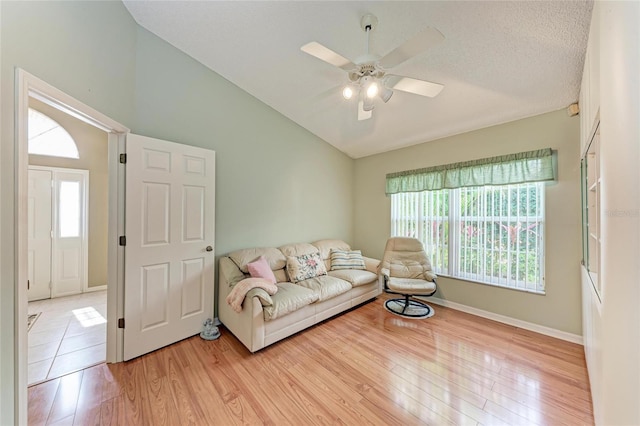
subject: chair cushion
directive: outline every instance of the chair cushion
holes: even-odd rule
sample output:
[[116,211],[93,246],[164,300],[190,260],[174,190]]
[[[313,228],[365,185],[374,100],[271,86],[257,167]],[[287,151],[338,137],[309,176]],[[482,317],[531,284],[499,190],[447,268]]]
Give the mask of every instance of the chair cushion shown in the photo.
[[345,292],[349,291],[352,287],[350,283],[344,280],[328,275],[323,275],[298,282],[295,284],[311,290],[318,296],[318,301],[322,301],[330,299]]
[[347,281],[354,287],[363,285],[368,284],[378,279],[377,275],[369,271],[363,270],[348,269],[350,270],[345,270],[329,271],[328,274],[333,277],[339,278],[343,280]]
[[425,270],[430,270],[430,267],[425,266],[426,258],[418,253],[408,253],[402,252],[400,253],[395,253],[395,257],[390,259],[389,264],[390,276],[395,277],[417,279],[425,279],[423,274]]
[[271,296],[272,306],[263,306],[263,313],[265,321],[270,321],[295,311],[318,300],[318,295],[313,291],[307,288],[289,282],[277,283],[278,289],[276,294]]
[[417,295],[430,294],[434,292],[436,288],[436,284],[434,282],[417,279],[407,278],[402,278],[390,277],[387,283],[388,288],[392,291],[400,293],[412,294]]

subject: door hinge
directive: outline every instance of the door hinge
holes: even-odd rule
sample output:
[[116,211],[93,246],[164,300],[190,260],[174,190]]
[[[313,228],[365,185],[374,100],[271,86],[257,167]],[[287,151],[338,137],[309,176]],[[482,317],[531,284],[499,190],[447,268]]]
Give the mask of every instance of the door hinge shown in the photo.
[[122,164],[126,164],[127,160],[127,154],[125,153],[121,153],[119,156],[119,162]]
[[120,236],[119,239],[119,245],[122,246],[126,246],[126,236]]
[[30,290],[30,280],[27,280],[27,289]]
[[119,318],[118,321],[118,328],[124,329],[125,327],[125,322],[124,318]]

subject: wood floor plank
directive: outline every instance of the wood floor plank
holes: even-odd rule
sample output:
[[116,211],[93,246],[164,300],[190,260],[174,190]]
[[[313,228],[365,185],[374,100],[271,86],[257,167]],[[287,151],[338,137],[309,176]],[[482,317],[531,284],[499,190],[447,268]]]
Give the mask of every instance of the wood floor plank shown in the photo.
[[91,426],[100,424],[103,384],[105,380],[104,372],[107,371],[106,364],[101,364],[84,370],[83,376],[78,398],[78,402],[73,424],[84,426]]
[[46,424],[54,423],[62,419],[66,418],[75,414],[78,402],[82,380],[84,374],[84,369],[61,377],[54,401]]
[[123,382],[124,388],[124,407],[126,423],[136,425],[151,424],[151,409],[149,403],[149,399],[143,369],[143,357],[129,361],[124,364]]
[[108,426],[125,425],[126,423],[125,396],[122,394],[101,403],[100,424],[102,426]]
[[167,372],[167,378],[169,381],[169,388],[173,400],[176,407],[179,407],[181,415],[181,423],[187,425],[195,425],[204,423],[205,418],[204,414],[198,405],[194,403],[193,397],[188,393],[188,389],[184,381],[187,377],[182,364],[177,357],[173,347],[168,347],[159,354]]
[[60,378],[45,382],[35,386],[33,386],[28,389],[28,421],[29,425],[45,425],[49,416],[57,391],[60,382]]
[[393,315],[382,307],[384,297],[316,325],[252,354],[222,326],[219,340],[205,341],[195,336],[125,363],[98,366],[29,388],[29,425],[50,423],[88,425],[198,425],[283,424],[416,425],[431,424],[512,425],[594,424],[586,365],[581,346],[443,307],[437,306],[435,316],[426,320],[410,320]]

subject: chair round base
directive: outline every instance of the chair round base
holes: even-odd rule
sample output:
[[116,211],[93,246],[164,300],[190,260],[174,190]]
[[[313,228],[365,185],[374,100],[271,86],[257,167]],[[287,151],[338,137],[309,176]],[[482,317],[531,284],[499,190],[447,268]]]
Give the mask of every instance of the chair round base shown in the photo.
[[404,317],[416,319],[422,319],[431,317],[435,313],[432,307],[425,303],[416,299],[402,298],[388,299],[384,304],[385,308],[390,312]]

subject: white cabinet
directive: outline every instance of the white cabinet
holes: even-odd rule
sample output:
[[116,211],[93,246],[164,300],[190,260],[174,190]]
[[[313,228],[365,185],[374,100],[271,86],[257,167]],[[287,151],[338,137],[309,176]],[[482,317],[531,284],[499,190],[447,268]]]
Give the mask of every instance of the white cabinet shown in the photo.
[[599,122],[600,98],[600,46],[599,9],[600,7],[599,2],[595,2],[589,34],[588,46],[586,54],[579,100],[581,121],[581,154],[584,155],[588,146],[592,139],[597,126]]
[[600,150],[600,129],[596,123],[596,130],[581,161],[582,179],[582,215],[583,237],[583,259],[582,263],[587,273],[587,278],[592,286],[599,304],[602,299],[602,288],[599,273],[600,269],[601,225],[601,185]]
[[601,247],[601,183],[600,150],[601,146],[600,135],[600,2],[595,2],[593,11],[579,99],[580,111],[580,148],[582,175],[583,258],[581,267],[583,326],[583,339],[585,355],[589,374],[595,418],[601,418],[600,407],[602,403],[602,376],[601,372],[602,358],[602,306],[605,295],[600,270],[602,256]]

